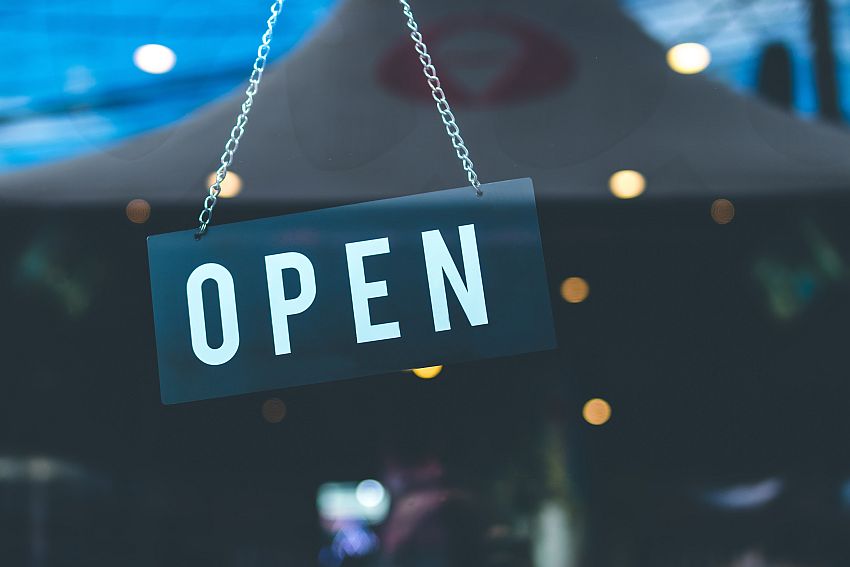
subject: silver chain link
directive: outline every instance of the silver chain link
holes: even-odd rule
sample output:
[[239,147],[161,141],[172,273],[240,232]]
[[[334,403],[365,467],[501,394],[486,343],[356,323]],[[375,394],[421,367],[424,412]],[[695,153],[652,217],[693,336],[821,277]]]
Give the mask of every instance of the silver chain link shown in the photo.
[[423,67],[423,71],[432,92],[432,96],[458,158],[461,162],[470,183],[478,196],[482,196],[483,192],[480,187],[480,183],[468,150],[460,133],[460,129],[444,93],[433,62],[413,14],[411,6],[407,0],[399,0],[407,20],[407,26],[411,31],[410,36],[413,41]]
[[[274,28],[284,0],[275,0],[270,8],[271,14],[267,21],[267,29],[263,35],[245,93],[246,97],[221,157],[215,180],[210,186],[198,219],[200,225],[196,233],[196,238],[200,238],[205,234],[212,219],[212,214],[222,189],[221,185],[225,179],[245,130],[246,123],[266,65]],[[479,197],[483,195],[478,177],[454,115],[446,98],[431,57],[420,33],[410,5],[407,0],[399,0],[407,20],[407,26],[411,31],[410,36],[414,43],[436,106],[448,135],[470,183]]]
[[226,177],[239,145],[240,140],[244,133],[249,114],[256,94],[265,69],[274,27],[283,4],[284,0],[275,0],[270,9],[271,13],[267,21],[267,27],[257,51],[257,56],[249,80],[249,84],[245,92],[246,98],[237,117],[235,126],[231,130],[229,139],[225,145],[225,149],[220,159],[220,165],[216,173],[215,180],[209,188],[207,196],[204,200],[203,209],[198,218],[200,225],[196,233],[196,238],[200,238],[205,234],[212,219],[212,214],[221,192],[221,185]]

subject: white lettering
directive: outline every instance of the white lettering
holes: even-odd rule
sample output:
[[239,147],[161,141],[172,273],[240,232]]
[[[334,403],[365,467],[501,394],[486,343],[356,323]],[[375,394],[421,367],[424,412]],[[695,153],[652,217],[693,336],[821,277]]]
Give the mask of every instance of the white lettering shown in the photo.
[[370,240],[346,244],[346,251],[357,342],[362,343],[397,338],[401,336],[398,322],[392,322],[372,325],[369,309],[369,299],[388,296],[386,280],[371,282],[366,282],[363,261],[364,257],[390,253],[388,237]]
[[[291,350],[288,316],[302,313],[308,309],[315,300],[316,292],[315,272],[312,264],[308,258],[302,254],[294,252],[287,252],[273,255],[265,256],[265,260],[273,336],[276,355],[289,354]],[[295,298],[287,299],[285,295],[284,274],[284,269],[293,269],[298,272],[301,290],[299,295]]]
[[462,256],[466,279],[465,286],[439,230],[423,231],[422,238],[435,330],[439,332],[451,329],[444,276],[447,278],[471,325],[476,326],[488,324],[488,319],[474,226],[471,224],[458,227],[460,238]]
[[[220,365],[229,361],[236,353],[239,347],[239,335],[233,278],[229,271],[219,264],[209,263],[197,267],[187,279],[187,297],[192,348],[198,359],[208,365]],[[217,284],[221,317],[223,342],[221,346],[214,349],[208,346],[202,288],[203,283],[210,279],[215,280]]]

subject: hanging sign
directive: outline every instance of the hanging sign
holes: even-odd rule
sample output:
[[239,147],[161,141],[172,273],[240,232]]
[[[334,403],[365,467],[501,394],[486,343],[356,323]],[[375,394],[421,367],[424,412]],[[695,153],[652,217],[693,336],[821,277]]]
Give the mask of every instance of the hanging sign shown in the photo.
[[162,401],[169,404],[315,383],[426,366],[552,349],[555,343],[548,288],[531,179],[482,184],[482,198],[468,187],[218,226],[196,241],[194,230],[159,235],[148,238],[149,259]]

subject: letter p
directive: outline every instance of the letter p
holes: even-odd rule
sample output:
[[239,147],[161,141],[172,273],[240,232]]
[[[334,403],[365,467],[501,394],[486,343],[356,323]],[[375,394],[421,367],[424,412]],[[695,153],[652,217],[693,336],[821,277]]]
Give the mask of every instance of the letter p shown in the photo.
[[[265,257],[266,270],[271,318],[275,350],[275,355],[290,354],[291,350],[288,316],[302,313],[308,309],[315,300],[316,292],[315,272],[312,264],[308,258],[302,254],[294,252],[286,252]],[[284,273],[287,268],[297,270],[300,280],[301,293],[296,297],[287,299],[285,294]]]

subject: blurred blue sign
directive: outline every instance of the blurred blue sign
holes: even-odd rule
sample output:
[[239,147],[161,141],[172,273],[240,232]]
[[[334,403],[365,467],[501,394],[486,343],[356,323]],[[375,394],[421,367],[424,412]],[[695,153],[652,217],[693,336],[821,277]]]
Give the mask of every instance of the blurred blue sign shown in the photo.
[[532,181],[525,179],[483,185],[483,198],[468,187],[214,227],[199,241],[191,230],[149,237],[148,244],[162,401],[168,404],[314,383],[418,367],[544,350],[556,347]]

